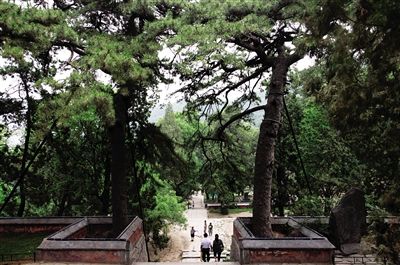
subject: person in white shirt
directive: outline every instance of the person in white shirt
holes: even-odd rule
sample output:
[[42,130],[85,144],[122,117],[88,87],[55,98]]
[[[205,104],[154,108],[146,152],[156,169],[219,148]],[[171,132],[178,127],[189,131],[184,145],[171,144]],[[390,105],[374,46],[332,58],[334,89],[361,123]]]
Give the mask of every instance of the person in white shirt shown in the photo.
[[212,249],[212,243],[210,239],[208,238],[208,234],[206,233],[204,233],[204,237],[201,241],[201,247],[200,245],[201,250],[202,260],[205,262],[209,262],[210,260],[210,252]]

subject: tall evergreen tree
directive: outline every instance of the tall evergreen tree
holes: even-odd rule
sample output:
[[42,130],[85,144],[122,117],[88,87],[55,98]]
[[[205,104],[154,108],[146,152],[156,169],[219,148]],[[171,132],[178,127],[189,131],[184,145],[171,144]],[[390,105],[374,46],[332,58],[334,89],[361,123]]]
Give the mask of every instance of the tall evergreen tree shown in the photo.
[[[311,21],[310,17],[317,18],[316,12],[325,12],[325,4],[318,1],[277,0],[266,3],[262,1],[220,1],[202,0],[186,7],[175,27],[176,37],[172,38],[171,44],[180,48],[181,60],[176,67],[182,79],[189,83],[181,89],[190,105],[204,114],[217,112],[221,114],[230,103],[239,106],[246,111],[233,117],[238,120],[245,115],[258,110],[264,110],[265,114],[261,124],[256,153],[254,178],[253,231],[257,236],[272,236],[270,216],[271,210],[271,197],[272,177],[275,160],[275,146],[282,115],[283,99],[288,72],[291,66],[313,50],[315,43],[314,38],[319,39],[325,35],[335,14],[324,16],[325,21],[318,19]],[[266,106],[256,106],[259,100],[255,91],[261,87],[256,85],[263,79],[267,81],[265,94],[267,101]],[[234,91],[240,91],[234,102],[230,102],[229,96]]]
[[[80,79],[81,83],[67,79],[64,83],[58,84],[53,78],[41,80],[43,84],[50,85],[51,90],[59,94],[70,94],[65,101],[57,101],[67,107],[71,99],[79,101],[74,95],[77,89],[82,90],[91,89],[100,90],[104,88],[98,80],[99,73],[108,74],[117,92],[113,93],[111,85],[106,87],[102,94],[103,98],[97,97],[93,103],[97,105],[100,113],[102,108],[109,109],[110,103],[114,106],[114,116],[110,130],[110,142],[112,149],[113,222],[114,226],[114,234],[118,234],[127,224],[127,152],[125,136],[128,124],[140,129],[137,125],[146,121],[148,114],[148,89],[157,82],[159,76],[159,62],[157,52],[161,47],[158,43],[158,39],[164,32],[162,27],[157,31],[150,28],[147,24],[167,16],[173,16],[179,8],[173,1],[167,3],[163,1],[145,2],[130,1],[120,2],[98,1],[54,1],[51,7],[45,0],[38,3],[27,2],[19,5],[5,2],[0,2],[0,26],[1,32],[0,41],[2,57],[6,57],[10,54],[15,57],[26,58],[31,54],[34,61],[43,58],[50,61],[51,69],[56,68],[60,49],[64,52],[69,51],[71,55],[69,59],[63,60],[60,64],[73,66],[75,74],[75,79]],[[59,107],[58,117],[51,118],[58,121],[63,112]],[[88,104],[83,97],[80,104]]]
[[399,19],[400,3],[396,1],[365,1],[343,1],[343,5],[334,5],[330,7],[331,12],[337,14],[337,19],[342,22],[334,26],[328,37],[323,40],[320,45],[318,65],[304,74],[304,85],[315,98],[326,107],[335,126],[348,141],[358,157],[369,169],[365,182],[368,194],[372,194],[377,198],[381,197],[383,204],[388,209],[394,213],[398,213],[399,203],[394,195],[398,193],[398,184],[400,148],[398,144],[399,126],[399,104],[400,100],[399,87],[399,48],[396,44],[400,34]]

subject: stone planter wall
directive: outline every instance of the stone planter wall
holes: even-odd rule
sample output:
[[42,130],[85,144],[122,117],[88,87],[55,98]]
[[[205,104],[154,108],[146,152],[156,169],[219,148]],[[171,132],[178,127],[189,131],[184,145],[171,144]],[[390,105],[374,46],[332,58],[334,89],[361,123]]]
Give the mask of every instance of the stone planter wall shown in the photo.
[[129,242],[129,254],[128,261],[129,259],[129,264],[133,262],[140,262],[147,261],[148,257],[147,256],[146,244],[143,230],[142,221],[141,219],[137,218],[137,221],[132,221],[130,225],[124,230],[118,238],[125,241]]
[[82,219],[82,217],[33,217],[31,218],[0,218],[0,233],[33,233],[46,232],[53,233],[65,227]]
[[237,218],[234,222],[231,250],[231,255],[232,259],[242,264],[265,263],[290,263],[329,264],[333,264],[334,247],[327,239],[316,232],[301,225],[291,218],[273,218],[273,224],[286,224],[298,230],[304,236],[300,237],[266,238],[255,237],[248,228],[251,218]]
[[91,226],[104,227],[111,224],[112,220],[109,216],[100,218],[94,217],[89,218],[84,218],[66,227],[54,234],[44,239],[36,251],[36,257],[38,261],[47,262],[69,262],[92,263],[124,264],[128,264],[139,261],[147,261],[147,254],[144,235],[142,228],[142,220],[136,216],[122,233],[116,238],[87,238]]

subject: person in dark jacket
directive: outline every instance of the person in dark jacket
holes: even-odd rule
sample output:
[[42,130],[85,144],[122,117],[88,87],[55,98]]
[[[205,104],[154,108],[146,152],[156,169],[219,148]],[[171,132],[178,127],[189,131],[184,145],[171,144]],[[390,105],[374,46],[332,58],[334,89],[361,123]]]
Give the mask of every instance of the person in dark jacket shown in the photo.
[[219,235],[217,234],[215,234],[215,238],[213,242],[213,247],[212,247],[214,254],[215,261],[220,261],[221,255],[224,249],[224,245],[221,239],[219,239]]
[[192,225],[192,227],[190,231],[191,241],[194,241],[195,233],[196,231]]

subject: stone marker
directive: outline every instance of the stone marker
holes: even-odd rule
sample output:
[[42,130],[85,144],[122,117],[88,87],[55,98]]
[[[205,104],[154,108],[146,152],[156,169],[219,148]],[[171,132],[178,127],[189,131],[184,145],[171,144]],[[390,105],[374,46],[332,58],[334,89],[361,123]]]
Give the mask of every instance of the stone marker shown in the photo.
[[343,254],[347,255],[357,253],[359,250],[361,237],[366,231],[366,213],[364,193],[359,188],[351,188],[342,198],[337,206],[332,209],[329,220],[330,239]]

